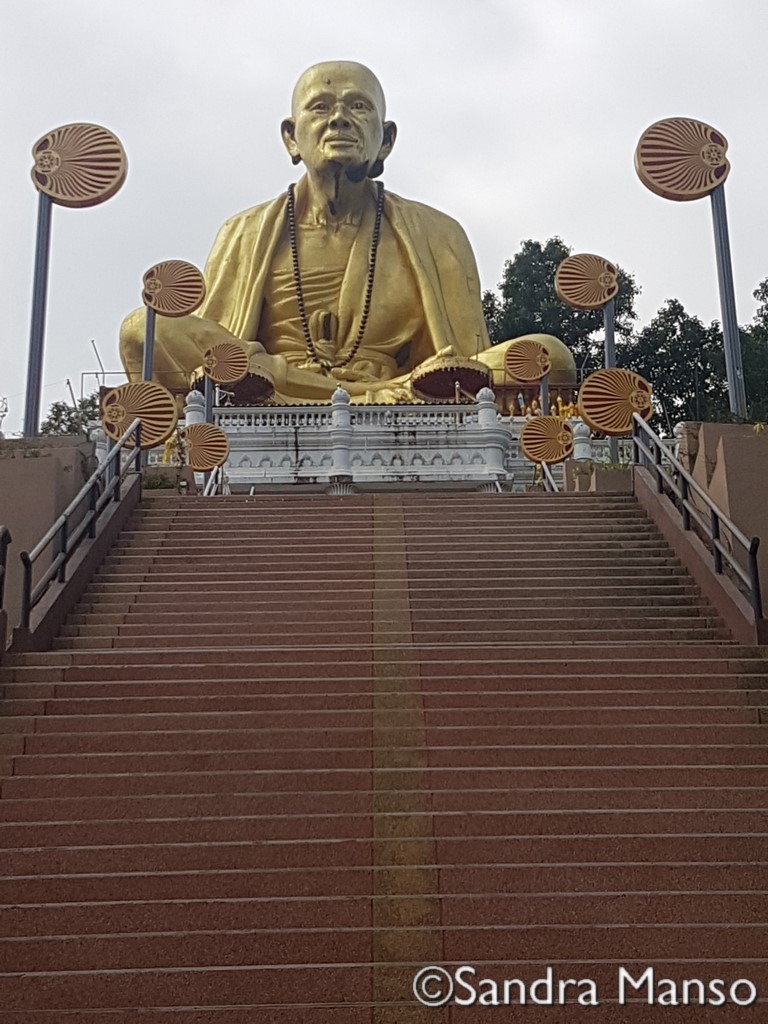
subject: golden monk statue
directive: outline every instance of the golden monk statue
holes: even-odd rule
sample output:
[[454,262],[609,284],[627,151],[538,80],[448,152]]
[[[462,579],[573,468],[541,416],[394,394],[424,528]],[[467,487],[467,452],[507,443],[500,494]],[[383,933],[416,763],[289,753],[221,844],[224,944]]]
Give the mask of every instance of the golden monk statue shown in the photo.
[[[212,344],[236,341],[246,349],[253,371],[271,377],[278,402],[326,402],[340,383],[358,401],[409,400],[411,371],[447,348],[460,357],[487,359],[488,339],[475,260],[464,230],[450,216],[388,192],[376,181],[396,139],[396,124],[386,120],[383,90],[371,71],[354,62],[329,62],[310,67],[294,87],[291,116],[282,121],[282,138],[294,164],[304,162],[306,173],[286,194],[231,218],[221,229],[205,266],[206,299],[196,314],[176,319],[157,318],[154,376],[168,387],[184,387]],[[121,356],[130,380],[141,380],[145,313],[141,308],[127,317],[121,329]],[[501,351],[494,351],[493,365],[500,361]]]

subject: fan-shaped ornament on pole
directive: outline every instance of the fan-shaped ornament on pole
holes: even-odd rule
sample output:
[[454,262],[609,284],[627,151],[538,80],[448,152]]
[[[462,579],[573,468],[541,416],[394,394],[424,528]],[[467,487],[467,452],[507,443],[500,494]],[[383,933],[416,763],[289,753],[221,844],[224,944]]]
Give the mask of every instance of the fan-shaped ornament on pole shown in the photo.
[[247,354],[243,348],[233,342],[221,342],[208,349],[204,356],[202,367],[203,374],[218,384],[227,385],[232,385],[244,379],[248,371],[249,360]]
[[53,205],[75,208],[91,207],[106,201],[116,194],[124,182],[127,172],[127,159],[121,143],[114,134],[101,126],[87,123],[72,123],[54,129],[38,140],[32,148],[34,163],[30,176],[39,194],[31,324],[23,430],[24,436],[35,436],[39,429],[44,349],[52,211]]
[[143,280],[142,300],[147,307],[166,317],[175,318],[187,315],[195,311],[203,301],[206,291],[204,276],[193,264],[179,260],[168,260],[155,265],[145,272]]
[[83,208],[97,205],[108,200],[118,192],[125,180],[127,172],[127,159],[121,143],[113,133],[99,125],[84,123],[73,123],[54,129],[36,142],[32,150],[35,163],[31,173],[34,186],[58,205],[73,208]]
[[154,265],[144,273],[142,283],[142,300],[146,308],[145,340],[142,373],[143,380],[147,381],[153,379],[154,365],[155,323],[157,314],[171,318],[178,318],[193,313],[205,299],[206,289],[203,274],[193,264],[179,260],[167,260]]
[[675,201],[690,201],[705,197],[726,180],[730,170],[730,164],[726,157],[728,144],[724,136],[711,126],[698,120],[677,117],[659,121],[650,126],[642,135],[635,150],[635,166],[638,176],[648,189],[661,197]]
[[555,416],[538,416],[527,421],[523,428],[520,438],[520,447],[525,457],[532,462],[552,464],[562,462],[572,454],[574,442],[571,424]]
[[550,372],[552,365],[551,357],[545,346],[539,342],[532,340],[524,340],[511,345],[505,355],[504,366],[507,373],[513,381],[521,383],[534,383],[539,381]]
[[688,118],[675,117],[656,122],[643,132],[635,150],[635,169],[642,183],[655,194],[673,201],[691,201],[710,195],[715,238],[715,247],[723,329],[724,350],[730,409],[736,417],[746,418],[747,412],[741,344],[738,326],[728,230],[724,183],[730,171],[730,164],[726,156],[728,144],[723,134],[705,122]]
[[579,415],[590,428],[610,436],[621,436],[631,433],[633,413],[639,413],[647,422],[653,416],[652,387],[641,375],[623,369],[609,368],[596,371],[587,377],[579,390],[578,403]]
[[582,310],[594,310],[602,308],[618,294],[617,268],[605,258],[592,254],[575,254],[567,257],[559,265],[555,274],[555,292],[560,300],[571,307]]
[[[106,392],[101,399],[101,421],[107,437],[117,442],[137,417],[141,420],[141,433],[140,448],[145,450],[164,443],[173,433],[178,421],[177,405],[174,396],[163,386],[153,381],[144,381],[121,385]],[[133,447],[130,440],[125,446]]]
[[194,472],[209,472],[224,464],[229,455],[229,443],[226,433],[219,427],[210,423],[197,423],[183,429],[180,433],[186,449],[186,463]]

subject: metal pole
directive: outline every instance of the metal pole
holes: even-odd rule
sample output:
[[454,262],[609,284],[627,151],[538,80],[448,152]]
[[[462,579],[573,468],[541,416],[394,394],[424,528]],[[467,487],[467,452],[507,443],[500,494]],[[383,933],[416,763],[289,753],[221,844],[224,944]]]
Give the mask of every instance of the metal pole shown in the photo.
[[540,385],[540,397],[541,413],[544,417],[550,415],[549,402],[549,385],[548,374],[546,374],[541,378]]
[[728,384],[729,404],[731,413],[742,419],[746,419],[747,411],[740,339],[737,319],[724,189],[724,185],[719,185],[711,194],[717,268],[721,307],[726,371]]
[[[603,308],[604,320],[604,368],[614,368],[616,364],[615,341],[615,299],[611,299]],[[609,452],[611,464],[617,465],[619,461],[619,443],[617,437],[609,437]]]
[[145,381],[151,380],[153,375],[155,332],[155,324],[156,314],[154,308],[146,307],[145,341],[143,358],[142,379]]
[[214,383],[212,379],[206,376],[204,385],[205,411],[205,423],[213,423],[214,389]]
[[23,433],[26,437],[36,436],[39,432],[44,344],[50,250],[52,199],[41,192],[39,196],[33,291],[32,311]]
[[606,368],[612,368],[616,366],[615,340],[615,299],[611,299],[603,308],[605,337],[604,346],[604,364]]

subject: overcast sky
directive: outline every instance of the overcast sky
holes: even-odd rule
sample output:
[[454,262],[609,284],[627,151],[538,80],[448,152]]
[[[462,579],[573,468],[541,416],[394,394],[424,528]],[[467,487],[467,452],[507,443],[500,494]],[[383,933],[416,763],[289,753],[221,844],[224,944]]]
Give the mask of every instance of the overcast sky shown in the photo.
[[80,395],[82,372],[98,369],[90,342],[94,338],[108,370],[120,370],[116,338],[122,316],[140,303],[141,274],[160,259],[181,258],[202,266],[219,225],[231,214],[278,194],[296,175],[278,135],[294,82],[305,67],[327,59],[358,59],[381,78],[400,135],[383,177],[388,189],[440,208],[462,222],[474,247],[484,288],[493,288],[523,239],[561,236],[574,250],[599,253],[634,273],[642,291],[637,307],[643,324],[672,296],[706,322],[720,317],[709,200],[679,204],[659,199],[641,185],[633,169],[633,149],[646,126],[666,116],[689,116],[709,122],[727,137],[732,170],[726,186],[739,320],[747,324],[754,314],[753,290],[768,273],[768,134],[766,130],[768,6],[760,0],[399,0],[366,4],[365,0],[40,0],[0,0],[0,122],[4,134],[0,181],[0,249],[3,322],[0,337],[0,395],[10,399],[5,434],[19,431],[23,417],[37,197],[30,178],[32,144],[50,129],[76,120],[103,124],[120,136],[129,157],[129,176],[119,195],[87,211],[55,208],[42,410],[67,395],[66,377]]

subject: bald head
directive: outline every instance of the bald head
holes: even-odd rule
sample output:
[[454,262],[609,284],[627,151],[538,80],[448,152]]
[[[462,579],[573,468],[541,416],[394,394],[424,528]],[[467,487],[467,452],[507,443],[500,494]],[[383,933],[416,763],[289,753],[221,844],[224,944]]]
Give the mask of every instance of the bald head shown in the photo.
[[291,105],[291,111],[294,118],[310,93],[332,87],[341,80],[353,81],[374,99],[382,121],[385,116],[385,99],[382,87],[378,79],[370,69],[360,63],[349,61],[328,61],[311,66],[299,78],[293,91]]
[[284,142],[295,164],[303,161],[310,172],[322,172],[327,168],[336,173],[344,172],[350,180],[361,180],[366,176],[375,177],[382,173],[384,161],[391,151],[396,135],[395,123],[385,121],[385,101],[382,88],[376,76],[363,64],[347,61],[332,61],[314,65],[301,75],[293,92],[291,116],[282,122],[281,130]]

